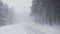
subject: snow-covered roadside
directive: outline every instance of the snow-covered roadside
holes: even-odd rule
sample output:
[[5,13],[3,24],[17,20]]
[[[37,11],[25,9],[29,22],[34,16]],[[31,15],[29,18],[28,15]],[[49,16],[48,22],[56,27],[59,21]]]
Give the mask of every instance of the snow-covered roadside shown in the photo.
[[52,27],[44,25],[41,25],[30,22],[29,23],[27,22],[23,22],[25,23],[20,23],[12,25],[11,25],[0,27],[0,34],[60,34],[60,29],[56,29]]
[[[45,33],[46,34],[60,34],[60,29],[56,29],[57,27],[58,26],[54,27],[43,25],[41,25],[33,23],[27,23],[25,26],[25,27],[27,31],[28,32],[32,34],[36,34],[39,33],[40,34],[41,31],[42,33],[43,34]],[[37,31],[38,31],[38,32],[37,33]]]
[[17,24],[11,25],[0,27],[0,34],[27,34],[27,33],[24,28],[24,24],[26,23],[19,23]]

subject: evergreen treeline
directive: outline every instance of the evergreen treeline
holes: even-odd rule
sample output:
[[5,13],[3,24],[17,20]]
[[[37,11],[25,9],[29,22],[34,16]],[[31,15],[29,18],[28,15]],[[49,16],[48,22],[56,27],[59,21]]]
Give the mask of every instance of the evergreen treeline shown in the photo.
[[13,15],[14,17],[14,13],[13,9],[8,7],[8,5],[3,3],[2,0],[0,0],[0,26],[11,24],[13,23],[14,18]]
[[42,24],[55,25],[60,25],[60,0],[33,0],[32,3],[32,7],[31,8],[32,12],[31,13],[34,20],[34,22]]

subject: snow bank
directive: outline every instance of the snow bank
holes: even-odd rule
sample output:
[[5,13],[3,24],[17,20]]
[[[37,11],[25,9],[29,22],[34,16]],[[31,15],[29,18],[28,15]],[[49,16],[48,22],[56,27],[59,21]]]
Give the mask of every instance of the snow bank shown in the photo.
[[[32,34],[42,33],[41,32],[43,33],[41,34],[60,34],[60,29],[57,28],[57,25],[56,27],[52,26],[43,25],[32,23],[27,23],[25,26],[27,31]],[[39,32],[36,32],[37,31]],[[35,33],[33,33],[33,32],[34,32]]]

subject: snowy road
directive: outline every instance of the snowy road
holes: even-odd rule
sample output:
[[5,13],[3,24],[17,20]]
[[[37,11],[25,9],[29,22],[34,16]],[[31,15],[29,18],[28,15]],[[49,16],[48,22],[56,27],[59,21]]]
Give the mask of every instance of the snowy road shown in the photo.
[[47,34],[43,32],[31,27],[27,26],[26,29],[26,30],[28,33],[29,34]]
[[23,23],[18,23],[20,24],[11,25],[0,27],[0,34],[27,34],[25,30],[23,25],[25,24]]
[[55,30],[57,29],[50,28],[46,26],[39,25],[34,23],[30,23],[24,22],[25,23],[20,23],[13,25],[11,25],[0,27],[0,34],[60,34],[60,30]]
[[[27,27],[28,25],[28,23],[18,23],[18,24],[5,26],[1,27],[0,28],[0,34],[45,34],[45,33],[38,30],[31,27]],[[27,26],[26,27],[26,25],[27,25]]]

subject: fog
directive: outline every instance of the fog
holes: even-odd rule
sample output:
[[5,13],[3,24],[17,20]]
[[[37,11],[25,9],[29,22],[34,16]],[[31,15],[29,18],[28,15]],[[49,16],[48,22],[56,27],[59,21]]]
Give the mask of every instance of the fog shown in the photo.
[[[30,16],[29,16],[30,12],[31,12],[30,7],[31,7],[31,0],[2,0],[4,4],[7,4],[9,8],[13,7],[15,13],[15,20],[17,20],[15,21],[17,24],[13,24],[13,25],[6,25],[6,26],[2,26],[2,27],[0,27],[0,34],[27,34],[25,29],[24,29],[24,24],[25,24],[30,21]],[[17,22],[16,21],[17,21]]]
[[[0,34],[60,34],[60,26],[56,25],[52,26],[48,25],[43,25],[36,22],[37,23],[33,22],[33,21],[30,15],[31,15],[31,10],[32,4],[32,0],[3,0],[3,3],[7,4],[9,8],[13,7],[15,14],[15,18],[16,22],[15,20],[16,24],[8,25],[0,27]],[[37,4],[39,2],[38,0]],[[36,19],[35,17],[34,19]],[[34,6],[35,8],[35,5]],[[39,6],[40,6],[40,5],[39,4]],[[36,9],[37,9],[37,8],[36,7]],[[39,10],[39,9],[38,8],[38,10]],[[35,11],[35,10],[34,9],[34,11]],[[40,16],[40,13],[39,14]]]
[[21,22],[22,21],[26,21],[30,19],[30,16],[29,15],[31,11],[30,8],[32,4],[31,1],[33,0],[3,0],[3,2],[8,4],[9,7],[13,7],[16,15],[18,17],[16,19]]

